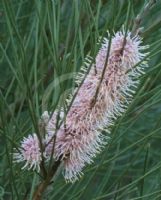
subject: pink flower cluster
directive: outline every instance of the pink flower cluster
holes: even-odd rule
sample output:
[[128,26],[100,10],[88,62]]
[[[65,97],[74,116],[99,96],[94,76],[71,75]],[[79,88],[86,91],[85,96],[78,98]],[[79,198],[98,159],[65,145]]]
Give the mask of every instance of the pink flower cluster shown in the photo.
[[14,158],[17,162],[21,162],[25,161],[26,162],[22,169],[27,168],[30,170],[32,167],[35,171],[35,168],[38,172],[40,169],[40,164],[42,160],[41,155],[39,144],[39,141],[36,134],[32,134],[34,135],[29,135],[28,138],[24,138],[22,142],[21,140],[21,149],[20,147],[19,152],[14,153]]
[[[56,131],[57,111],[49,118],[47,112],[42,116],[46,119],[46,131],[47,133],[44,140],[45,151],[43,152],[46,159],[48,160],[53,152],[53,156],[56,160],[61,159],[64,164],[64,176],[67,181],[73,182],[81,176],[83,167],[87,164],[91,163],[96,155],[108,141],[108,137],[102,134],[102,130],[106,128],[110,133],[110,128],[116,118],[125,112],[126,108],[131,101],[136,88],[139,82],[139,78],[142,73],[144,73],[144,69],[147,65],[147,61],[139,63],[147,54],[142,51],[148,47],[141,46],[141,40],[138,36],[132,37],[130,32],[128,32],[125,39],[125,33],[124,32],[117,32],[112,39],[108,61],[106,66],[105,65],[109,42],[107,38],[104,38],[102,45],[96,57],[95,62],[92,66],[86,78],[80,88],[65,118],[65,122]],[[25,166],[34,167],[39,165],[41,161],[41,156],[39,146],[34,146],[38,149],[33,148],[34,143],[30,138],[34,138],[35,142],[36,134],[23,141],[21,145],[23,150],[16,154],[17,161],[27,161]],[[86,68],[90,67],[92,58],[88,57],[86,61]],[[101,84],[100,83],[104,67],[106,67],[105,72]],[[62,110],[59,117],[63,119],[64,114]],[[97,96],[96,93],[99,83],[100,84]],[[30,148],[28,144],[30,140]]]

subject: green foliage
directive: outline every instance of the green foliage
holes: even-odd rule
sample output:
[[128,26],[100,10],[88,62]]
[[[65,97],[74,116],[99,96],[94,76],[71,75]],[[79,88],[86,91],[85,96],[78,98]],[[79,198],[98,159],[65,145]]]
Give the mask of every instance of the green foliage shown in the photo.
[[[25,171],[21,170],[21,165],[14,164],[12,154],[14,148],[18,148],[20,140],[25,136],[38,130],[38,121],[43,110],[54,110],[58,103],[64,107],[64,100],[70,92],[74,84],[74,78],[67,75],[78,72],[84,61],[85,56],[90,52],[90,55],[95,56],[98,50],[98,37],[106,35],[106,30],[112,30],[117,31],[126,22],[130,30],[133,25],[133,21],[138,13],[143,9],[147,1],[139,0],[65,0],[36,0],[32,1],[22,0],[2,0],[0,3],[0,40],[0,199],[6,199],[21,200],[26,196],[31,200],[34,189],[40,180],[39,175],[31,171]],[[125,114],[120,118],[112,129],[111,136],[109,143],[100,155],[96,158],[94,163],[84,169],[84,175],[80,180],[73,184],[65,183],[61,173],[57,175],[55,182],[51,184],[44,195],[44,199],[75,200],[81,199],[86,200],[156,200],[161,199],[161,102],[161,30],[160,26],[161,22],[161,1],[157,0],[156,5],[148,12],[146,17],[142,19],[141,24],[144,28],[141,34],[145,45],[150,45],[149,66],[146,73],[142,78],[140,86],[132,103]],[[55,79],[59,81],[55,88],[53,87]],[[63,74],[69,78],[62,81]],[[130,9],[128,17],[128,8]]]

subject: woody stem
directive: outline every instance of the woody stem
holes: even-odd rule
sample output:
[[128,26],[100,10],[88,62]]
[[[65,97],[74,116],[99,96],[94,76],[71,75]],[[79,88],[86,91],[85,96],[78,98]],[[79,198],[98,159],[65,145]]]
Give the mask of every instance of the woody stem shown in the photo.
[[61,163],[61,160],[59,160],[55,162],[52,167],[46,178],[37,186],[33,195],[33,200],[41,200],[42,198],[42,196],[45,190],[46,190],[52,179],[56,173]]

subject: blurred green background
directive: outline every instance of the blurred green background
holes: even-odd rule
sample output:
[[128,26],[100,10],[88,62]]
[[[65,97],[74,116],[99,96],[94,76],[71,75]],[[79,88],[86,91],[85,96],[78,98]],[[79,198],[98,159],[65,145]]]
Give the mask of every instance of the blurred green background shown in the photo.
[[[142,10],[148,1],[140,0],[35,0],[31,1],[25,0],[1,0],[0,3],[0,199],[11,200],[23,200],[25,196],[29,199],[32,199],[32,194],[40,179],[38,175],[31,171],[21,171],[21,165],[13,163],[13,158],[12,153],[14,148],[18,147],[22,138],[30,133],[35,132],[41,113],[45,110],[54,110],[58,103],[63,102],[73,85],[74,77],[61,82],[56,87],[52,87],[55,79],[67,74],[78,72],[83,64],[86,55],[90,53],[93,57],[99,49],[97,44],[99,36],[106,36],[106,31],[111,30],[118,31],[125,22],[127,18],[128,7],[129,8],[128,27],[131,31],[135,18]],[[150,45],[149,50],[149,67],[144,75],[141,79],[141,83],[133,101],[124,115],[116,123],[111,132],[111,137],[109,143],[100,155],[98,155],[93,164],[84,169],[84,175],[80,180],[73,184],[65,182],[61,172],[56,178],[55,183],[51,184],[46,192],[43,199],[54,200],[52,199],[65,200],[143,200],[161,200],[161,11],[161,1],[158,0],[141,21],[141,27],[143,27],[141,34],[144,45]]]

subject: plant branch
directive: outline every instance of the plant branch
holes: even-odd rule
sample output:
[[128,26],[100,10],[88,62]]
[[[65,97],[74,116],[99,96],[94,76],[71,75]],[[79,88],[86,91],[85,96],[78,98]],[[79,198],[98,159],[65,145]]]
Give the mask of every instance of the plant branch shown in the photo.
[[33,200],[41,200],[42,198],[43,193],[46,189],[50,183],[52,179],[56,173],[61,163],[61,160],[59,160],[55,162],[50,171],[48,175],[37,187],[35,191],[33,196]]
[[134,21],[134,24],[132,30],[132,36],[133,36],[139,33],[140,26],[143,19],[144,18],[145,18],[148,13],[151,9],[156,3],[156,0],[149,0],[149,2],[144,6],[146,7],[143,7],[142,11],[138,14]]

